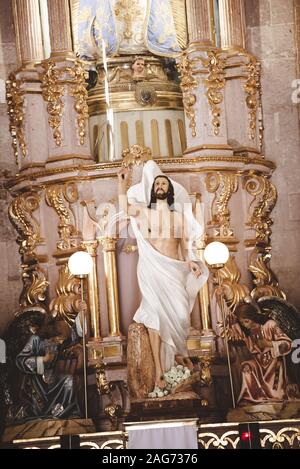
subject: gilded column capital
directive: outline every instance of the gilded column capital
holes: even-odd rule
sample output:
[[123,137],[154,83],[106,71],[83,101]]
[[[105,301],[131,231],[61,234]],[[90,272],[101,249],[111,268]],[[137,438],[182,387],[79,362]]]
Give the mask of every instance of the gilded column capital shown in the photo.
[[99,245],[99,241],[97,240],[93,241],[84,241],[83,240],[82,245],[91,256],[94,257],[97,255],[97,250]]
[[102,247],[104,252],[115,252],[116,248],[116,244],[118,240],[117,238],[108,237],[106,238],[100,238],[99,241]]

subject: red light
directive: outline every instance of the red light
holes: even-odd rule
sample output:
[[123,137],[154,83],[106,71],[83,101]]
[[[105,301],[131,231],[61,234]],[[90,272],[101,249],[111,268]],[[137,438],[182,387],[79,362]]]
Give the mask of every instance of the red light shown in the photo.
[[244,441],[248,441],[252,439],[252,432],[242,432],[241,436],[241,440]]

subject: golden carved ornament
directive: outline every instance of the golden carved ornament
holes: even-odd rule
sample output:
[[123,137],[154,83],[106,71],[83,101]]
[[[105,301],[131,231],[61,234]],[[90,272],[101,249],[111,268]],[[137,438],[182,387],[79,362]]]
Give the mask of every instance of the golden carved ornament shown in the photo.
[[256,300],[261,297],[266,296],[276,296],[286,298],[285,294],[279,287],[278,279],[270,267],[269,263],[270,263],[271,253],[261,253],[257,251],[259,250],[254,250],[251,257],[250,264],[248,269],[252,274],[254,278],[253,281],[255,288],[251,292],[251,296]]
[[42,86],[42,95],[47,104],[47,110],[50,117],[48,120],[50,126],[53,131],[53,136],[57,146],[62,146],[62,138],[60,126],[63,114],[64,106],[63,98],[64,94],[64,85],[61,81],[64,74],[64,69],[60,69],[56,68],[56,64],[53,62],[48,60],[41,63],[44,70],[44,72],[41,76]]
[[259,77],[259,81],[258,96],[259,96],[258,101],[258,123],[259,129],[258,127],[259,139],[259,149],[261,153],[263,148],[264,132],[264,120],[263,115],[262,94],[262,89],[260,80],[261,74],[261,65],[259,62],[257,65]]
[[86,87],[86,80],[88,77],[88,73],[85,69],[84,65],[80,60],[76,60],[73,67],[68,67],[66,70],[69,74],[72,80],[70,84],[70,95],[74,97],[75,101],[74,107],[76,112],[78,116],[77,119],[79,138],[80,144],[84,145],[85,141],[86,131],[86,126],[89,115],[88,110],[87,100],[88,94]]
[[49,283],[46,279],[46,274],[44,270],[37,264],[32,266],[26,264],[22,264],[22,275],[23,289],[20,296],[19,302],[21,307],[26,307],[30,306],[37,305],[44,302],[46,298],[46,291]]
[[17,241],[20,246],[19,251],[22,256],[27,255],[33,255],[36,247],[41,242],[39,223],[32,214],[39,208],[40,202],[40,198],[38,193],[34,192],[25,192],[14,199],[10,205],[8,212],[11,223],[13,224],[19,234]]
[[44,99],[47,103],[47,109],[49,116],[48,122],[53,131],[53,136],[57,146],[62,146],[61,124],[64,108],[64,103],[63,99],[65,92],[66,86],[68,86],[70,96],[74,97],[75,103],[74,108],[78,116],[77,121],[79,132],[79,140],[81,145],[84,144],[86,133],[86,124],[88,116],[86,81],[88,74],[85,69],[83,63],[77,59],[72,67],[67,67],[57,68],[57,64],[49,59],[41,63],[44,71],[41,76],[42,86],[42,94]]
[[197,134],[196,129],[196,112],[194,108],[197,100],[195,93],[190,92],[194,89],[198,88],[198,84],[197,80],[193,76],[194,69],[193,68],[196,61],[192,59],[190,59],[187,53],[183,52],[181,56],[180,60],[178,64],[178,68],[180,75],[180,85],[182,90],[183,96],[183,104],[186,116],[189,121],[189,127],[192,131],[192,137],[196,137]]
[[256,121],[257,117],[258,101],[260,85],[260,75],[259,70],[256,59],[254,57],[250,57],[247,65],[246,66],[248,76],[244,88],[246,92],[246,103],[249,110],[249,135],[250,139],[254,140],[256,136]]
[[225,174],[218,172],[208,173],[205,180],[206,188],[209,193],[214,193],[215,195],[211,208],[212,220],[208,223],[218,228],[216,229],[214,234],[216,237],[221,236],[227,238],[233,237],[233,229],[230,228],[230,211],[228,205],[233,193],[237,192],[238,188],[238,175],[234,173]]
[[157,100],[157,94],[155,89],[154,86],[150,85],[146,82],[141,82],[136,84],[135,93],[135,98],[137,102],[138,103],[143,106],[147,106],[149,105],[151,106],[155,104]]
[[22,88],[23,81],[17,79],[15,74],[11,73],[6,83],[6,97],[8,109],[9,121],[9,128],[12,139],[12,145],[17,165],[18,163],[18,146],[19,146],[22,156],[26,157],[27,152],[24,131],[24,91]]
[[151,149],[147,147],[142,147],[138,145],[134,145],[127,149],[123,150],[122,153],[122,166],[126,167],[127,168],[131,168],[134,166],[139,166],[147,162],[147,161],[152,159],[152,156]]
[[77,186],[73,183],[67,183],[69,184],[51,186],[46,189],[46,203],[55,210],[60,220],[58,227],[58,231],[60,240],[57,244],[57,250],[66,250],[76,246],[76,240],[71,238],[79,234],[75,226],[75,217],[71,209],[71,204],[72,204],[78,201],[78,195]]
[[97,390],[100,396],[101,395],[106,395],[111,393],[111,389],[108,381],[106,376],[104,364],[101,362],[95,366],[96,374],[96,380]]
[[219,135],[221,123],[220,117],[221,115],[221,109],[219,106],[223,101],[223,92],[225,85],[225,74],[224,69],[226,65],[226,59],[221,58],[222,52],[218,52],[212,50],[207,52],[208,57],[207,59],[199,58],[208,71],[208,76],[205,80],[205,85],[207,89],[206,94],[211,110],[213,118],[212,123],[214,130],[214,135]]
[[215,433],[211,430],[206,432],[198,433],[198,440],[199,448],[204,449],[236,449],[240,441],[239,430],[228,430],[224,433],[219,435]]
[[123,21],[125,26],[123,34],[125,40],[130,40],[134,34],[133,25],[135,19],[143,16],[143,9],[140,4],[138,0],[117,0],[114,7],[114,11],[116,18]]
[[228,307],[233,313],[237,305],[237,304],[243,301],[245,297],[249,295],[249,290],[246,285],[240,284],[241,274],[236,263],[234,256],[230,256],[227,262],[224,267],[219,270],[218,274],[221,281],[223,295],[226,301]]
[[249,212],[247,225],[256,231],[256,238],[257,242],[264,242],[265,244],[269,244],[272,231],[270,228],[274,221],[270,218],[270,214],[276,204],[277,198],[277,192],[276,188],[266,176],[251,174],[244,178],[244,188],[253,198],[248,211]]
[[75,319],[75,318],[80,311],[80,280],[72,275],[69,270],[67,264],[59,268],[59,276],[57,284],[55,289],[57,297],[52,300],[49,307],[51,315],[60,319],[64,319],[71,327]]
[[211,366],[211,357],[207,356],[202,356],[204,357],[200,357],[201,373],[201,384],[204,385],[208,386],[212,383]]
[[112,404],[114,403],[107,405],[104,410],[106,415],[110,418],[113,424],[116,424],[118,419],[122,414],[122,407],[118,404]]
[[138,248],[137,245],[128,244],[121,250],[127,254],[132,254],[136,252],[137,252]]

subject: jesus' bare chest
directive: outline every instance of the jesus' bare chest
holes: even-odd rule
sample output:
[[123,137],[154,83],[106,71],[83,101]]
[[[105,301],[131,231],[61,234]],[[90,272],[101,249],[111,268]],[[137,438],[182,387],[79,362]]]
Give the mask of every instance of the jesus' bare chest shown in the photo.
[[180,216],[176,212],[172,212],[169,210],[165,211],[152,209],[145,209],[140,212],[137,218],[139,225],[144,237],[155,239],[168,239],[181,238],[182,234],[182,225],[180,220]]

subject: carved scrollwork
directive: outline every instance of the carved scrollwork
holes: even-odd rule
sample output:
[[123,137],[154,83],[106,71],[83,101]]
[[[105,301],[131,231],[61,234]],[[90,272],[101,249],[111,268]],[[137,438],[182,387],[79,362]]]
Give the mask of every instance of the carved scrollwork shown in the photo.
[[21,255],[32,255],[36,247],[41,240],[40,235],[40,227],[38,222],[33,215],[33,212],[39,208],[40,202],[40,197],[38,193],[34,192],[27,192],[16,197],[11,204],[8,211],[10,220],[16,229],[19,235],[17,241],[20,246],[19,251]]
[[251,296],[256,300],[261,297],[266,296],[276,296],[280,297],[285,298],[285,294],[279,287],[278,279],[270,267],[269,263],[270,263],[271,253],[259,253],[256,249],[252,254],[250,264],[248,269],[252,274],[254,278],[253,281],[255,288],[251,292]]
[[256,121],[257,117],[258,101],[260,86],[260,70],[258,67],[256,59],[254,57],[250,57],[249,62],[246,66],[248,76],[244,88],[246,92],[246,103],[249,110],[249,135],[250,139],[254,140],[256,136]]
[[182,55],[178,65],[178,69],[180,74],[180,85],[182,90],[183,96],[183,104],[186,116],[190,123],[189,127],[192,131],[192,137],[196,137],[196,112],[194,108],[197,100],[195,93],[190,92],[198,87],[198,83],[193,74],[194,70],[193,69],[195,60],[189,58],[188,54],[185,51]]
[[221,435],[213,432],[214,431],[199,433],[198,435],[198,439],[199,449],[236,449],[240,440],[239,434],[238,430],[229,430]]
[[57,297],[52,300],[50,304],[50,312],[53,317],[57,317],[65,320],[70,325],[72,325],[76,316],[80,311],[80,280],[72,275],[69,270],[67,265],[63,265],[59,270],[59,275],[58,282],[55,289]]
[[6,83],[6,96],[8,108],[9,122],[10,120],[9,129],[11,134],[12,140],[12,145],[17,164],[18,164],[18,145],[20,149],[22,156],[26,157],[27,152],[24,131],[24,91],[22,88],[23,81],[17,79],[15,74],[11,73]]
[[215,194],[215,196],[211,208],[212,217],[210,224],[215,227],[219,227],[215,231],[215,236],[229,237],[233,237],[233,229],[230,228],[230,211],[228,206],[231,197],[238,189],[238,175],[234,173],[223,174],[218,172],[214,173],[208,173],[205,180],[207,191]]
[[247,225],[256,231],[256,238],[257,242],[264,242],[265,244],[269,244],[272,231],[270,228],[274,221],[269,217],[277,201],[277,192],[276,188],[266,176],[251,174],[244,179],[244,188],[253,198],[249,208],[249,212]]
[[46,279],[46,273],[38,264],[32,265],[23,264],[22,267],[23,272],[22,273],[23,289],[20,296],[19,302],[21,307],[26,307],[36,305],[43,303],[46,299],[46,291],[49,283]]
[[241,274],[236,263],[234,256],[230,256],[225,266],[219,270],[218,274],[221,281],[223,292],[228,308],[232,311],[234,311],[238,303],[242,302],[245,297],[249,294],[249,290],[247,286],[240,284]]
[[46,193],[46,203],[55,210],[59,218],[60,222],[58,225],[58,231],[60,240],[57,244],[57,250],[66,250],[76,246],[76,240],[72,238],[79,234],[75,226],[75,218],[70,206],[78,200],[78,193],[76,185],[74,183],[70,183],[63,186],[57,185],[47,188]]

